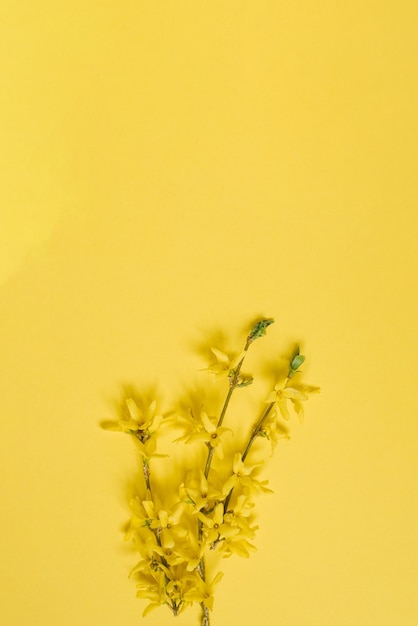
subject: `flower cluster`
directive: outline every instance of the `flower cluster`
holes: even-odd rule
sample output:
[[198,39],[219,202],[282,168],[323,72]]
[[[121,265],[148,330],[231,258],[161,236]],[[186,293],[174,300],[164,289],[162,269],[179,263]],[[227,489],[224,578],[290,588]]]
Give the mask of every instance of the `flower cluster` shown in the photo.
[[[232,356],[213,346],[211,352],[214,358],[206,370],[222,383],[227,382],[225,399],[216,416],[212,415],[202,403],[199,410],[189,407],[180,414],[172,411],[165,416],[157,410],[157,400],[146,402],[139,397],[124,397],[118,421],[103,423],[105,429],[123,432],[131,437],[138,449],[144,486],[130,502],[131,516],[124,539],[131,542],[140,557],[130,574],[136,581],[137,597],[148,600],[143,615],[162,605],[167,605],[176,616],[195,603],[200,604],[202,612],[201,626],[209,626],[214,600],[214,589],[224,574],[220,571],[208,573],[208,556],[215,554],[225,558],[237,555],[246,559],[255,548],[253,541],[258,527],[254,523],[255,498],[262,493],[271,493],[266,480],[260,480],[259,475],[264,459],[256,461],[251,451],[254,443],[259,437],[269,439],[273,450],[279,439],[289,438],[288,429],[282,421],[290,418],[289,407],[293,407],[299,419],[303,420],[303,404],[318,388],[300,383],[300,368],[305,359],[298,348],[290,360],[287,375],[274,382],[272,391],[261,404],[262,410],[257,421],[247,424],[247,443],[242,450],[233,450],[236,432],[223,425],[234,390],[249,386],[253,380],[252,375],[244,375],[241,371],[247,352],[255,340],[265,335],[267,328],[273,323],[273,319],[261,319],[251,328],[242,351]],[[153,459],[168,457],[157,452],[159,435],[166,429],[181,430],[181,435],[172,439],[178,444],[200,447],[202,462],[191,469],[186,467],[176,488],[168,490],[153,474]]]

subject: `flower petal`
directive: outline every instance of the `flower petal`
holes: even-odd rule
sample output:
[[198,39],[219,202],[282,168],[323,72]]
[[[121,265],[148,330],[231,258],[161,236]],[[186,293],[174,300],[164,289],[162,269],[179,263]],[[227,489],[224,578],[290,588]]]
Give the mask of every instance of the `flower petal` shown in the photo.
[[213,348],[209,348],[216,358],[218,362],[226,365],[229,363],[229,359],[228,355],[221,351],[216,348],[212,347]]
[[237,452],[234,456],[233,465],[233,470],[234,474],[236,474],[242,470],[244,466],[244,465],[242,461],[241,453]]
[[293,405],[296,413],[297,413],[300,423],[303,423],[304,419],[304,409],[303,404],[296,400],[292,400]]
[[293,387],[286,387],[281,392],[283,396],[290,399],[294,399],[304,401],[308,399],[308,396],[298,389],[297,389]]
[[227,495],[235,486],[237,481],[237,477],[234,473],[224,484],[222,490],[223,495]]
[[130,414],[132,418],[133,419],[138,422],[141,422],[142,413],[141,412],[133,399],[129,398],[127,399],[126,400],[126,404]]
[[216,430],[216,426],[210,419],[207,413],[203,411],[201,413],[201,420],[204,426],[205,430],[209,433],[214,433]]
[[277,398],[277,393],[276,391],[272,391],[268,396],[265,401],[265,403],[272,403],[276,402]]
[[277,400],[277,404],[281,414],[284,419],[288,420],[290,416],[289,413],[287,406],[287,403],[285,398],[279,397]]

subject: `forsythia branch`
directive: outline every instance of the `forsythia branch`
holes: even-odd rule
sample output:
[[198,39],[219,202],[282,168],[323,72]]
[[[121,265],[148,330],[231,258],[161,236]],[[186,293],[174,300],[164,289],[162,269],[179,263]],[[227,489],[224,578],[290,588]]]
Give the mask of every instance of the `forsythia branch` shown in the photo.
[[[125,539],[131,541],[140,559],[131,572],[137,583],[137,597],[148,600],[143,616],[166,604],[176,617],[196,602],[201,606],[201,626],[210,626],[210,614],[213,609],[215,588],[223,576],[222,572],[208,575],[206,558],[210,551],[217,551],[224,559],[235,555],[247,558],[255,546],[251,543],[258,527],[253,525],[255,497],[262,493],[268,493],[267,482],[254,477],[265,460],[253,464],[248,461],[250,449],[258,438],[270,440],[273,450],[279,438],[290,438],[282,420],[289,420],[291,408],[302,422],[304,412],[303,405],[312,393],[318,392],[319,388],[302,383],[300,368],[306,360],[298,347],[290,359],[286,375],[271,382],[271,391],[264,401],[265,407],[254,426],[240,422],[246,430],[248,439],[242,454],[226,448],[225,439],[234,432],[224,426],[234,390],[247,388],[253,381],[251,374],[242,374],[242,368],[250,346],[264,335],[274,320],[265,317],[253,324],[246,338],[243,350],[232,356],[215,347],[210,348],[215,359],[206,370],[222,384],[227,383],[226,395],[217,418],[209,414],[200,399],[201,410],[195,411],[191,405],[183,414],[172,410],[164,414],[157,409],[157,398],[135,393],[122,399],[118,420],[102,422],[103,428],[128,434],[134,442],[141,459],[142,485],[138,485],[138,495],[130,501],[132,513]],[[171,440],[183,445],[207,446],[204,462],[180,471],[178,487],[172,491],[152,473],[154,459],[168,459],[163,463],[170,464],[170,456],[157,452],[163,430],[181,428],[184,434]]]

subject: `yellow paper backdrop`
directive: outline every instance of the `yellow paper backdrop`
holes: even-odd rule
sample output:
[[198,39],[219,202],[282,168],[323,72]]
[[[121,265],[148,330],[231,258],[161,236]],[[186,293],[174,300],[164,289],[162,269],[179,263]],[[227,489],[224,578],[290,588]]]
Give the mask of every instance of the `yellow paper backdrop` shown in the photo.
[[417,84],[416,79],[418,10],[414,0],[336,2],[245,0],[122,0],[58,2],[22,0],[2,2],[0,47],[2,56],[0,232],[0,311],[1,528],[0,619],[6,626],[70,626],[197,625],[197,612],[186,613],[175,621],[165,607],[142,619],[143,606],[126,575],[136,559],[122,545],[122,527],[127,517],[125,488],[136,467],[129,439],[99,430],[99,420],[112,417],[111,403],[124,382],[158,383],[167,401],[204,366],[192,348],[210,331],[223,328],[234,339],[255,315],[274,316],[277,322],[256,346],[254,359],[285,353],[292,340],[300,341],[307,358],[305,380],[321,386],[322,394],[308,402],[304,427],[291,421],[292,440],[280,444],[265,473],[276,494],[259,499],[258,552],[247,561],[229,560],[216,594],[213,626],[272,623],[290,626],[417,625],[417,387],[414,373],[417,347]]

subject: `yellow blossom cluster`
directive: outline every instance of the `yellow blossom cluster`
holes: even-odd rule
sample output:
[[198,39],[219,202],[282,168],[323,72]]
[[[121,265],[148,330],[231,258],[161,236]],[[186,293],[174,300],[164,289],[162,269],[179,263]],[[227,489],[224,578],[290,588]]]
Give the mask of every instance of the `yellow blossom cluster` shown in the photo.
[[[249,348],[255,340],[264,336],[273,319],[261,319],[251,327],[243,351],[231,356],[218,348],[211,348],[211,353],[216,360],[206,369],[222,382],[228,381],[224,401],[216,415],[211,415],[201,402],[200,410],[189,408],[180,414],[171,411],[165,416],[157,410],[157,401],[153,399],[147,402],[137,397],[124,397],[118,421],[103,423],[105,429],[123,432],[132,438],[139,451],[144,485],[138,492],[146,495],[133,497],[130,502],[131,516],[124,540],[132,542],[140,558],[130,573],[137,585],[137,597],[148,600],[143,615],[160,606],[167,605],[176,616],[195,603],[200,604],[202,612],[201,626],[209,626],[214,600],[214,589],[224,574],[220,571],[208,573],[208,555],[213,553],[225,558],[237,555],[246,559],[255,548],[253,541],[258,527],[254,523],[255,498],[262,493],[271,493],[266,481],[258,478],[265,459],[256,460],[251,452],[253,444],[259,437],[270,440],[273,449],[280,438],[289,438],[288,430],[280,418],[289,419],[289,402],[301,421],[303,417],[303,404],[318,388],[303,384],[298,379],[305,357],[297,350],[290,360],[287,376],[272,382],[272,391],[261,405],[262,409],[258,420],[249,420],[246,425],[247,443],[243,450],[234,450],[235,432],[223,424],[235,390],[252,384],[253,376],[241,374],[241,368]],[[201,446],[202,453],[206,449],[204,461],[192,469],[185,469],[175,490],[168,492],[164,484],[160,484],[152,472],[154,458],[168,457],[157,452],[159,435],[166,429],[181,431],[181,436],[171,439],[179,444]]]

